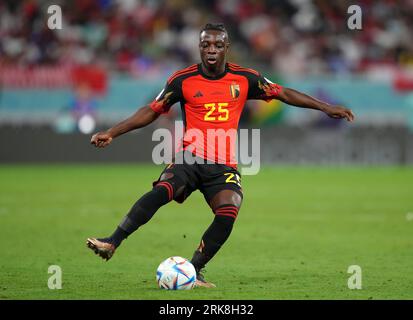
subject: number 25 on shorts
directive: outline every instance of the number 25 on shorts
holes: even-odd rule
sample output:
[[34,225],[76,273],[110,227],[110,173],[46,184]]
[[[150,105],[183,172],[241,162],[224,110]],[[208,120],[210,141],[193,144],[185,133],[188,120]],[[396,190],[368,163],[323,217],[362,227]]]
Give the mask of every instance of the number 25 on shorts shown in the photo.
[[238,174],[230,173],[224,173],[225,176],[227,176],[227,178],[225,182],[228,183],[234,183],[238,185],[240,187],[241,187],[240,180],[240,178]]
[[205,122],[206,121],[214,121],[216,120],[221,121],[225,121],[229,119],[229,110],[227,109],[228,105],[228,103],[218,103],[218,110],[219,114],[218,116],[212,115],[216,109],[216,103],[210,103],[204,104],[204,107],[208,110],[204,117]]

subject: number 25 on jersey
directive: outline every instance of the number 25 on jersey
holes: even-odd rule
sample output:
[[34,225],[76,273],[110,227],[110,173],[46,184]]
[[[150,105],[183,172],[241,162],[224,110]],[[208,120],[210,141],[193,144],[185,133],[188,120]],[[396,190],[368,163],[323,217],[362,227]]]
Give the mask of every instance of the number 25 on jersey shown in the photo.
[[[227,109],[228,105],[228,103],[217,103],[219,104],[213,103],[206,103],[208,104],[204,104],[204,106],[207,110],[207,112],[204,117],[205,122],[206,121],[214,121],[216,120],[221,121],[225,121],[229,119],[229,110]],[[212,115],[215,111],[218,107],[218,115]]]

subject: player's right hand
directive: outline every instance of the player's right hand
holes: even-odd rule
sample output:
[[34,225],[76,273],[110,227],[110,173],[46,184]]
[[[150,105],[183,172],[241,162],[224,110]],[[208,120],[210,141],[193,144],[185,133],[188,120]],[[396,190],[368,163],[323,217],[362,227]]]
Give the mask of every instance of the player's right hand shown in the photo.
[[91,141],[90,143],[94,145],[99,148],[103,148],[109,145],[113,139],[111,135],[109,133],[105,132],[98,132],[92,136]]

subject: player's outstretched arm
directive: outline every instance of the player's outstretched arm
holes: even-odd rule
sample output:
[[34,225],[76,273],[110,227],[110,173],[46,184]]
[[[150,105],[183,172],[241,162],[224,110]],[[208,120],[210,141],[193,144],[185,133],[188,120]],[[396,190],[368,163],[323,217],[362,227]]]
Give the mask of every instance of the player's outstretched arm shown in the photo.
[[158,118],[159,114],[152,110],[149,106],[146,106],[141,108],[134,114],[130,117],[126,119],[115,125],[115,126],[104,132],[99,132],[93,135],[91,139],[91,143],[97,147],[101,148],[105,147],[111,143],[114,138],[130,131],[146,126],[151,123]]
[[322,101],[316,99],[303,93],[297,91],[293,89],[283,87],[283,89],[277,97],[277,99],[290,105],[293,105],[298,107],[314,109],[319,110],[325,112],[329,116],[333,118],[340,119],[344,118],[348,121],[352,122],[355,117],[351,110],[344,107],[335,105],[331,105]]

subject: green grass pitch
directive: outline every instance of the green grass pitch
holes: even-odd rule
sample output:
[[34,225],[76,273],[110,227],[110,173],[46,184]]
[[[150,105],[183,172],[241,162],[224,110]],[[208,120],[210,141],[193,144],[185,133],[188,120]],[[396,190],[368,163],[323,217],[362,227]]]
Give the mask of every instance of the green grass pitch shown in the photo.
[[[87,237],[109,235],[139,196],[150,189],[151,183],[160,174],[162,167],[146,165],[1,165],[0,170],[0,299],[413,299],[413,168],[384,168],[264,167],[257,176],[243,176],[244,202],[231,237],[207,268],[206,278],[218,286],[214,289],[197,288],[189,291],[165,291],[157,288],[155,278],[156,268],[161,261],[169,256],[178,255],[190,258],[200,239],[213,217],[200,193],[196,192],[183,204],[171,203],[159,210],[152,220],[127,239],[108,263],[103,261],[86,248],[85,241]],[[359,265],[362,270],[362,290],[350,290],[347,286],[349,265]],[[49,265],[59,265],[62,269],[63,288],[59,290],[48,290]]]

